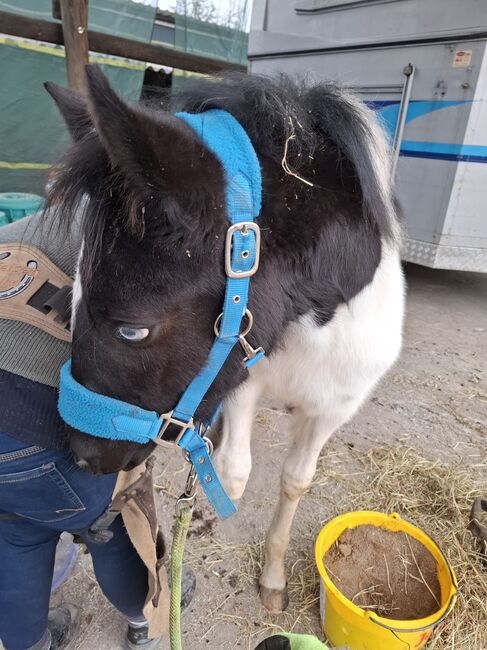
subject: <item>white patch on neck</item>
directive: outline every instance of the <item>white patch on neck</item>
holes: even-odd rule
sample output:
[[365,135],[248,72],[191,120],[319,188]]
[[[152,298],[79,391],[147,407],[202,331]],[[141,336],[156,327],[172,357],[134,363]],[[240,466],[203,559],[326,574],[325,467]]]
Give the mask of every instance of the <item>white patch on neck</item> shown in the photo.
[[84,245],[84,239],[81,244],[80,251],[78,257],[75,276],[72,291],[71,321],[71,332],[74,332],[75,320],[76,312],[81,300],[82,296],[82,287],[81,283],[80,270],[81,260],[83,255]]

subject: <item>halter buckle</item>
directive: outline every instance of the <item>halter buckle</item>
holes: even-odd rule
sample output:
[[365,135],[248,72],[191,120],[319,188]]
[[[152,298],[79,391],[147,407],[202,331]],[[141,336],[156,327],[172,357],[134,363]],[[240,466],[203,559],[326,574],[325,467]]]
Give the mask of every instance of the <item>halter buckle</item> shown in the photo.
[[[247,278],[253,276],[258,271],[260,256],[260,244],[261,236],[259,227],[255,222],[247,221],[235,224],[228,228],[226,237],[225,248],[225,271],[228,278],[238,279]],[[235,232],[239,232],[244,236],[248,235],[251,230],[255,236],[255,258],[252,267],[247,270],[233,270],[232,265],[232,246],[233,236]]]
[[[173,410],[161,415],[159,419],[164,423],[158,433],[157,437],[152,441],[161,446],[172,447],[178,444],[182,437],[188,429],[194,429],[194,421],[192,416],[188,422],[173,417]],[[168,441],[163,439],[163,436],[170,424],[180,427],[181,430],[176,439]]]
[[241,334],[239,337],[239,342],[246,356],[245,357],[242,362],[246,368],[248,364],[251,361],[259,354],[263,355],[265,350],[260,346],[257,348],[253,348],[251,344],[247,340],[244,335]]

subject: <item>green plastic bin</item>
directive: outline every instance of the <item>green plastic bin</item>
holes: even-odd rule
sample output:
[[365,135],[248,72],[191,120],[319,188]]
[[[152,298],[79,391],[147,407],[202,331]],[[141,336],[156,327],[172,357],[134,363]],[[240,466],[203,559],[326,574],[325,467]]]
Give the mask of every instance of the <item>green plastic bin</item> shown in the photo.
[[[42,207],[44,200],[41,196],[34,194],[14,192],[8,192],[6,193],[0,193],[0,212],[5,213],[9,222],[16,221],[36,212],[36,211]],[[0,225],[4,223],[0,220]]]
[[6,213],[2,211],[0,211],[0,226],[6,225],[9,223],[9,219]]

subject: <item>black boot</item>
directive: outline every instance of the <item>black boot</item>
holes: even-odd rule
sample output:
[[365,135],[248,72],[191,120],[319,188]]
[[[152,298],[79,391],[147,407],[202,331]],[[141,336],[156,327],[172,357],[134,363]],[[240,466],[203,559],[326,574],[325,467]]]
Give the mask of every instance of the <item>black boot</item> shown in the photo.
[[50,609],[48,615],[48,628],[51,638],[50,650],[60,650],[65,647],[73,637],[76,631],[79,619],[78,612],[78,608],[73,605],[67,604],[59,607]]
[[[148,639],[148,624],[139,625],[129,623],[126,639],[125,650],[155,650],[159,645],[163,638],[162,636],[155,639]],[[183,569],[181,589],[181,614],[183,614],[189,607],[194,597],[196,586],[196,577],[193,571],[186,567]]]

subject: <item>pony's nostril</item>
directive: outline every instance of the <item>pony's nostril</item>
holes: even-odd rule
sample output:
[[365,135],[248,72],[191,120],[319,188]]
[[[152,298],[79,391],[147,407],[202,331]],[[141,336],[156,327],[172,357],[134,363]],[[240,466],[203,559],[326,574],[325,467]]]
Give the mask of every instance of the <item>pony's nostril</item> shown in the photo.
[[87,461],[83,459],[78,459],[80,460],[76,460],[76,462],[77,466],[81,469],[89,469],[89,465]]

